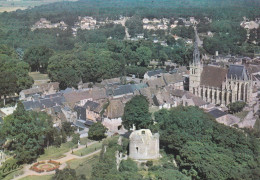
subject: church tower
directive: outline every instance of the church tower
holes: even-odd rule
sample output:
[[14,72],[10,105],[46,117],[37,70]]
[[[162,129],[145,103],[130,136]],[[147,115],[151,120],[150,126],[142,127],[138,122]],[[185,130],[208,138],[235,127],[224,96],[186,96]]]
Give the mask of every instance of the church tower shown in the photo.
[[199,96],[200,76],[201,78],[202,66],[200,60],[200,53],[199,51],[197,39],[196,40],[194,44],[193,61],[194,62],[190,63],[190,67],[189,84],[189,91],[194,94],[198,96]]

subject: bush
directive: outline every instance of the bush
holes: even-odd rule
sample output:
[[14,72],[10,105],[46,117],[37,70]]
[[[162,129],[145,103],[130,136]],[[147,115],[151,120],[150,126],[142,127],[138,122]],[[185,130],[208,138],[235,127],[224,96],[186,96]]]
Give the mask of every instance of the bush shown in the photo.
[[78,143],[80,139],[80,135],[78,134],[73,134],[72,137],[72,141],[74,144],[78,144]]
[[153,161],[147,161],[146,164],[146,166],[150,167],[153,166]]
[[245,102],[241,101],[236,101],[238,102],[230,103],[228,106],[230,114],[231,113],[236,113],[242,111],[246,104]]

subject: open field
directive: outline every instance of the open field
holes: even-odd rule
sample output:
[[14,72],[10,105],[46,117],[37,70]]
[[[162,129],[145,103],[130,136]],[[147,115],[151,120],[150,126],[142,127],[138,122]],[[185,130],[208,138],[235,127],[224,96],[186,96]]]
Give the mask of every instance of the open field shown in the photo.
[[33,78],[34,82],[34,86],[35,86],[45,83],[49,82],[51,80],[48,78],[48,74],[42,74],[38,72],[30,72],[29,75]]
[[5,11],[9,12],[11,11],[15,11],[19,9],[23,10],[24,9],[30,8],[41,5],[57,2],[66,1],[77,1],[75,0],[40,0],[36,1],[30,0],[28,1],[22,0],[6,1],[0,0],[0,13]]
[[102,142],[97,142],[99,143],[96,143],[87,147],[88,148],[84,148],[74,152],[73,154],[79,156],[84,156],[93,152],[99,149],[101,149],[102,145]]
[[47,150],[47,148],[45,149],[45,153],[38,158],[39,162],[41,160],[58,159],[64,156],[63,154],[69,151],[70,150],[72,150],[70,149],[76,145],[71,142],[66,142],[68,143],[64,143],[58,148],[54,146],[50,146]]
[[247,111],[242,111],[240,112],[234,114],[234,115],[242,120],[246,117],[249,112]]
[[23,180],[51,180],[51,179],[53,175],[47,175],[43,176],[28,176],[24,178],[20,179]]

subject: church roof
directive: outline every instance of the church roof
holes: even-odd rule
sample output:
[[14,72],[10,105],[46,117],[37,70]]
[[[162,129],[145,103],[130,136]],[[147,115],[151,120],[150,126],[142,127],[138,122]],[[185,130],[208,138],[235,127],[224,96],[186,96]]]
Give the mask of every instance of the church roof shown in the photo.
[[206,66],[202,68],[204,69],[203,70],[201,76],[201,85],[212,87],[221,88],[222,84],[225,80],[228,70],[220,67],[210,66]]
[[229,68],[227,76],[229,79],[234,78],[232,79],[248,80],[248,78],[245,67],[242,65],[230,65]]

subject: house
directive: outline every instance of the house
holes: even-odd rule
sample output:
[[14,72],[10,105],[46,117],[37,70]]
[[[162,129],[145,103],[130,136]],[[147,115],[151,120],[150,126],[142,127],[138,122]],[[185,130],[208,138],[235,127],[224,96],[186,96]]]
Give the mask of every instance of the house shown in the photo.
[[105,127],[107,127],[109,131],[114,132],[124,131],[124,127],[122,125],[122,117],[124,113],[124,111],[125,103],[123,103],[122,98],[117,98],[119,99],[114,99],[110,100],[109,104],[107,108],[104,113],[104,117],[102,123]]
[[83,106],[86,110],[86,120],[90,120],[95,122],[100,121],[101,121],[103,108],[104,104],[108,102],[106,101],[101,101],[97,102],[93,101],[87,101],[85,105]]
[[165,73],[164,75],[163,73],[163,78],[165,82],[166,85],[171,86],[175,89],[184,90],[184,82],[185,78],[181,73],[177,73],[173,74]]
[[139,33],[141,34],[136,34],[136,37],[139,39],[144,39],[144,33]]
[[215,118],[217,122],[224,124],[226,123],[227,117],[227,113],[222,111],[218,109],[214,109],[208,112],[208,113]]
[[47,96],[43,98],[37,99],[38,100],[33,99],[30,101],[24,101],[22,102],[24,106],[25,109],[28,110],[45,111],[49,114],[51,114],[51,108],[55,107],[56,106],[63,106],[64,102],[65,104],[65,99],[63,95],[59,94],[58,94],[54,96]]
[[77,112],[73,111],[69,106],[63,106],[65,107],[61,107],[61,110],[63,114],[65,119],[67,120],[65,121],[71,122],[75,122],[77,119]]
[[157,30],[157,27],[155,25],[149,24],[144,24],[143,27],[143,29],[152,30]]
[[174,102],[172,100],[169,92],[165,89],[163,90],[162,90],[155,94],[153,97],[154,104],[160,108],[158,109],[160,109],[164,108],[169,109],[174,106]]
[[148,24],[150,22],[149,19],[145,18],[143,20],[143,24]]
[[108,87],[116,85],[120,85],[121,83],[121,79],[119,78],[113,78],[109,79],[106,79],[101,82],[101,85],[105,85],[103,86]]
[[133,95],[135,91],[137,91],[143,88],[146,88],[147,86],[146,84],[142,83],[138,84],[132,84],[122,85],[118,87],[113,90],[113,98],[117,98],[129,95]]
[[158,24],[157,27],[157,29],[162,30],[167,30],[168,28],[168,26],[164,24]]
[[3,117],[13,114],[13,113],[16,109],[17,106],[16,105],[12,107],[8,107],[0,108],[0,115]]
[[166,86],[166,84],[163,77],[158,77],[160,78],[154,79],[149,80],[146,82],[148,86],[154,88],[158,89],[162,88]]
[[165,73],[165,71],[161,69],[159,69],[155,70],[149,71],[144,74],[144,79],[150,80],[151,79],[155,79],[162,76],[163,73]]
[[155,105],[153,99],[154,94],[157,94],[155,93],[159,91],[155,89],[157,88],[152,87],[148,87],[146,88],[140,89],[139,91],[140,95],[142,95],[146,97],[149,103],[149,106],[151,106]]
[[20,95],[20,100],[31,100],[31,97],[36,94],[43,95],[47,95],[54,94],[59,91],[59,83],[57,82],[53,82],[49,83],[45,83],[34,87],[29,89],[23,90],[20,92],[19,97]]
[[240,26],[246,29],[250,29],[248,30],[254,29],[258,29],[259,25],[260,24],[254,21],[250,21],[248,22],[244,21],[242,22],[241,22]]
[[192,94],[193,93],[187,92],[182,98],[183,106],[196,106],[202,108],[207,108],[207,105],[210,103],[208,103],[201,98]]
[[171,23],[170,28],[173,29],[177,27],[177,24],[172,24]]

